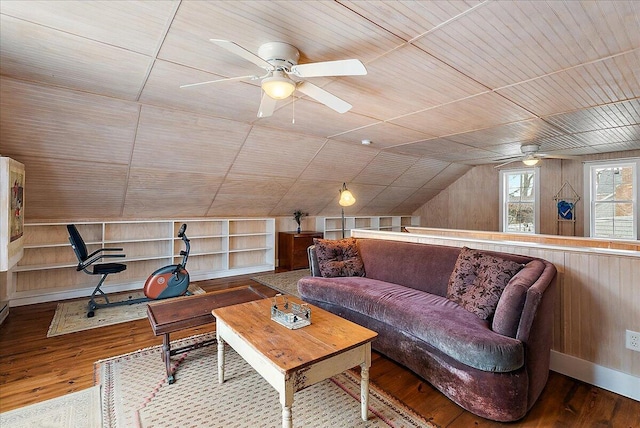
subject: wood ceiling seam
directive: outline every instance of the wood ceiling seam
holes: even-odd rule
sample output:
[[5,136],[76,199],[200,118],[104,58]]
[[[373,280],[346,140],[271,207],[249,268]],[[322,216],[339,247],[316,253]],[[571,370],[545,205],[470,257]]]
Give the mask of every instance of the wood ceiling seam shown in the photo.
[[236,153],[232,162],[230,162],[229,166],[222,179],[221,184],[217,189],[213,196],[209,205],[207,209],[202,216],[206,216],[208,212],[212,210],[214,203],[223,186],[222,185],[226,182],[229,175],[237,159],[245,145],[255,125],[251,124],[250,125],[245,136]]
[[152,70],[158,58],[158,55],[166,39],[168,33],[172,25],[178,11],[182,3],[182,0],[178,0],[173,7],[172,12],[169,18],[166,22],[161,35],[156,46],[150,62],[145,73],[144,79],[136,96],[135,100],[139,102],[142,94],[150,76]]
[[121,203],[120,216],[123,217],[125,213],[126,202],[128,193],[130,188],[129,185],[129,181],[131,174],[132,164],[138,132],[141,116],[142,105],[138,104],[138,112],[133,139],[131,146],[130,154],[125,181],[125,185],[123,197]]
[[458,14],[453,17],[446,20],[423,33],[409,40],[407,43],[411,43],[425,37],[425,36],[442,28],[470,13],[473,12],[489,3],[491,0],[485,0]]
[[528,79],[514,83],[502,86],[494,89],[493,92],[499,91],[510,88],[520,85],[556,75],[562,73],[589,65],[594,64],[611,59],[619,57],[638,51],[640,51],[640,47],[636,47],[628,50],[592,60],[561,69]]

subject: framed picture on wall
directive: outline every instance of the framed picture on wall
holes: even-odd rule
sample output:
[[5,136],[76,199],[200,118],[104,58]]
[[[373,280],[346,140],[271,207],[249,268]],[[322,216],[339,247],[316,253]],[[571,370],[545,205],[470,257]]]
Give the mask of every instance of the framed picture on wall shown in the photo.
[[23,254],[25,203],[25,169],[23,164],[7,157],[0,157],[0,182],[2,183],[0,191],[0,271],[5,271],[9,269],[19,261]]

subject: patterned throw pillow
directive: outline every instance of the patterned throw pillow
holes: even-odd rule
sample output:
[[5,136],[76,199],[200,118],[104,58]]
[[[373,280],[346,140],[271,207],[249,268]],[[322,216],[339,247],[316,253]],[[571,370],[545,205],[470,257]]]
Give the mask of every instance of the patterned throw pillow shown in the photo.
[[314,241],[320,272],[323,277],[365,276],[365,274],[363,262],[359,254],[355,238],[348,238],[340,240],[330,240],[314,238]]
[[485,320],[493,316],[500,297],[508,282],[524,265],[497,257],[464,247],[461,252],[449,280],[447,297],[461,306]]

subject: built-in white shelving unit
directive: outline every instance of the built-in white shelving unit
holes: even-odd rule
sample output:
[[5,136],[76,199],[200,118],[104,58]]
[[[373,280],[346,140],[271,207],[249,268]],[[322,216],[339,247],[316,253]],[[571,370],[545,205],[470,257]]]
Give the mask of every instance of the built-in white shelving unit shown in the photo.
[[[104,289],[108,292],[141,288],[148,276],[159,267],[179,262],[184,244],[177,236],[177,231],[183,223],[187,224],[187,233],[192,247],[187,266],[192,281],[267,271],[275,269],[275,218],[198,218],[182,220],[96,221],[74,222],[86,243],[89,253],[101,247],[113,247],[122,248],[127,257],[123,259],[105,259],[104,262],[121,262],[127,264],[127,270],[108,277]],[[28,299],[26,303],[89,295],[99,278],[76,271],[77,260],[70,245],[66,223],[33,223],[25,225],[25,237],[24,256],[11,271],[9,277],[9,290],[13,298]],[[52,295],[48,299],[41,296]]]
[[[350,229],[365,229],[400,232],[403,226],[419,226],[419,216],[345,216],[345,237],[350,237]],[[340,239],[342,236],[342,217],[316,217],[316,230],[324,233],[325,239]]]

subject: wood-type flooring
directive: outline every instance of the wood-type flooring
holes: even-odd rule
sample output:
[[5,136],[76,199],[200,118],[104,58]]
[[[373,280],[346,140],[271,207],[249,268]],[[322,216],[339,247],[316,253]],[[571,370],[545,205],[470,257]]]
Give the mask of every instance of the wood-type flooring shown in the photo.
[[[162,338],[154,336],[147,319],[49,338],[45,337],[57,304],[52,302],[11,308],[8,317],[0,327],[0,411],[2,412],[93,386],[93,363],[98,360],[162,343]],[[374,351],[370,376],[373,382],[439,427],[605,427],[640,428],[640,403],[616,394],[554,372],[550,373],[549,381],[539,400],[525,418],[515,423],[499,423],[480,418],[464,410],[412,372]],[[250,284],[269,297],[276,292],[253,281],[249,275],[198,282],[207,292]],[[173,334],[171,340],[215,330],[215,323]]]

